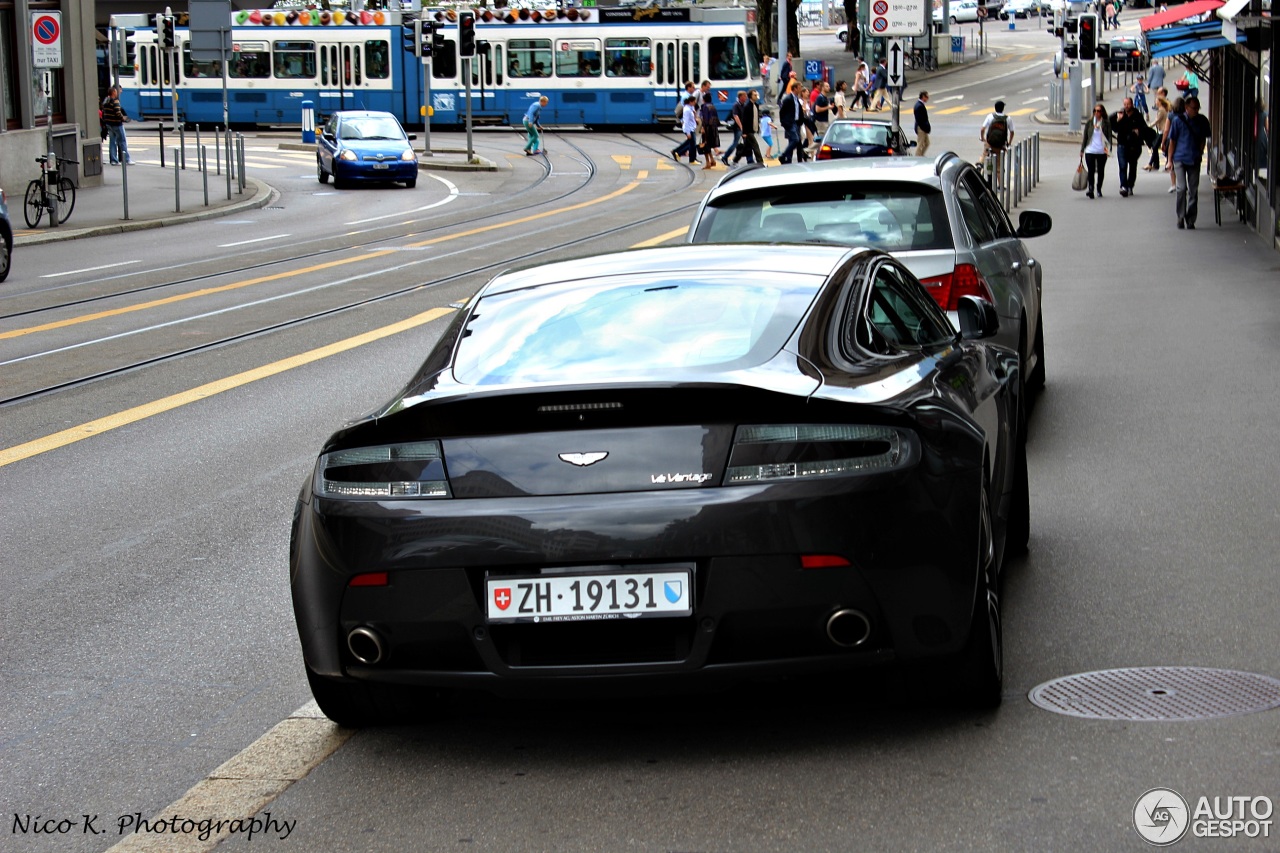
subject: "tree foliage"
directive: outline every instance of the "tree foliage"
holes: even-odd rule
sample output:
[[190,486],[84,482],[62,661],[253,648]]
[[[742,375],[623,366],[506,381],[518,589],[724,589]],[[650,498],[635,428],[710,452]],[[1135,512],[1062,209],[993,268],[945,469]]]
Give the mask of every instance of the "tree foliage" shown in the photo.
[[757,37],[762,51],[773,55],[784,55],[787,50],[797,56],[801,55],[799,41],[798,15],[803,0],[787,0],[788,18],[789,16],[787,46],[786,51],[780,51],[775,54],[772,46],[777,43],[777,7],[776,0],[757,0],[756,6],[757,18]]
[[844,51],[853,53],[857,50],[859,38],[858,17],[859,0],[843,0],[846,25],[846,36]]

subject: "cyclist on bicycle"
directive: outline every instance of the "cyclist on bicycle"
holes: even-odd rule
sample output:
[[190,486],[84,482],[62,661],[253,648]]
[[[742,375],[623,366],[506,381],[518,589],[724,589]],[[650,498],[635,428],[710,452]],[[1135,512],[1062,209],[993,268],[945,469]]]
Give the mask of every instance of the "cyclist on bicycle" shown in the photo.
[[979,135],[983,145],[983,161],[988,171],[988,181],[995,187],[997,178],[1002,172],[1004,153],[1012,143],[1014,136],[1014,130],[1011,118],[1004,113],[1005,101],[995,101],[994,112],[988,115],[981,126]]

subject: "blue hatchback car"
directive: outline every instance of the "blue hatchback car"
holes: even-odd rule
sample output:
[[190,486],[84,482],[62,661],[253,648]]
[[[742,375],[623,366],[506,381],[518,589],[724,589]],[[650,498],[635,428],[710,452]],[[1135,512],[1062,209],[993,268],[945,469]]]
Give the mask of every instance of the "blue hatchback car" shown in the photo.
[[402,182],[409,188],[415,187],[418,175],[418,158],[409,141],[416,137],[407,135],[395,116],[387,112],[365,111],[340,111],[332,114],[321,129],[317,139],[317,176],[320,183],[327,183],[331,175],[339,188],[356,181]]

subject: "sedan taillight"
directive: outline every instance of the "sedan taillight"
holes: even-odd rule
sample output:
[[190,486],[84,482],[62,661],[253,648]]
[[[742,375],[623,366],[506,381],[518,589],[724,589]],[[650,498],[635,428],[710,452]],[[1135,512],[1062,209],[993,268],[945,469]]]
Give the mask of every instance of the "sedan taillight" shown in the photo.
[[907,464],[911,445],[907,431],[892,427],[868,425],[750,425],[738,427],[725,481],[728,485],[799,480],[839,475],[888,470]]
[[830,145],[824,144],[819,147],[819,148],[815,155],[815,160],[827,160],[831,159],[831,155],[832,149]]
[[975,266],[961,263],[955,266],[952,272],[932,277],[921,279],[921,282],[942,309],[948,311],[956,311],[961,296],[974,296],[994,304],[994,296],[990,287]]
[[316,490],[321,496],[343,498],[451,498],[440,441],[419,442],[334,451],[321,456],[317,467]]

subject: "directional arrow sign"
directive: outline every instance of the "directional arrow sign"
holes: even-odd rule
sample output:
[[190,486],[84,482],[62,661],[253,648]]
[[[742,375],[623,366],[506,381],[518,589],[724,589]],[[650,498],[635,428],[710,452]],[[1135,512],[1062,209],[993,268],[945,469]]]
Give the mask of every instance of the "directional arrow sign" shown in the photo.
[[889,39],[887,43],[887,80],[890,86],[899,86],[903,84],[904,64],[904,42],[900,39]]

